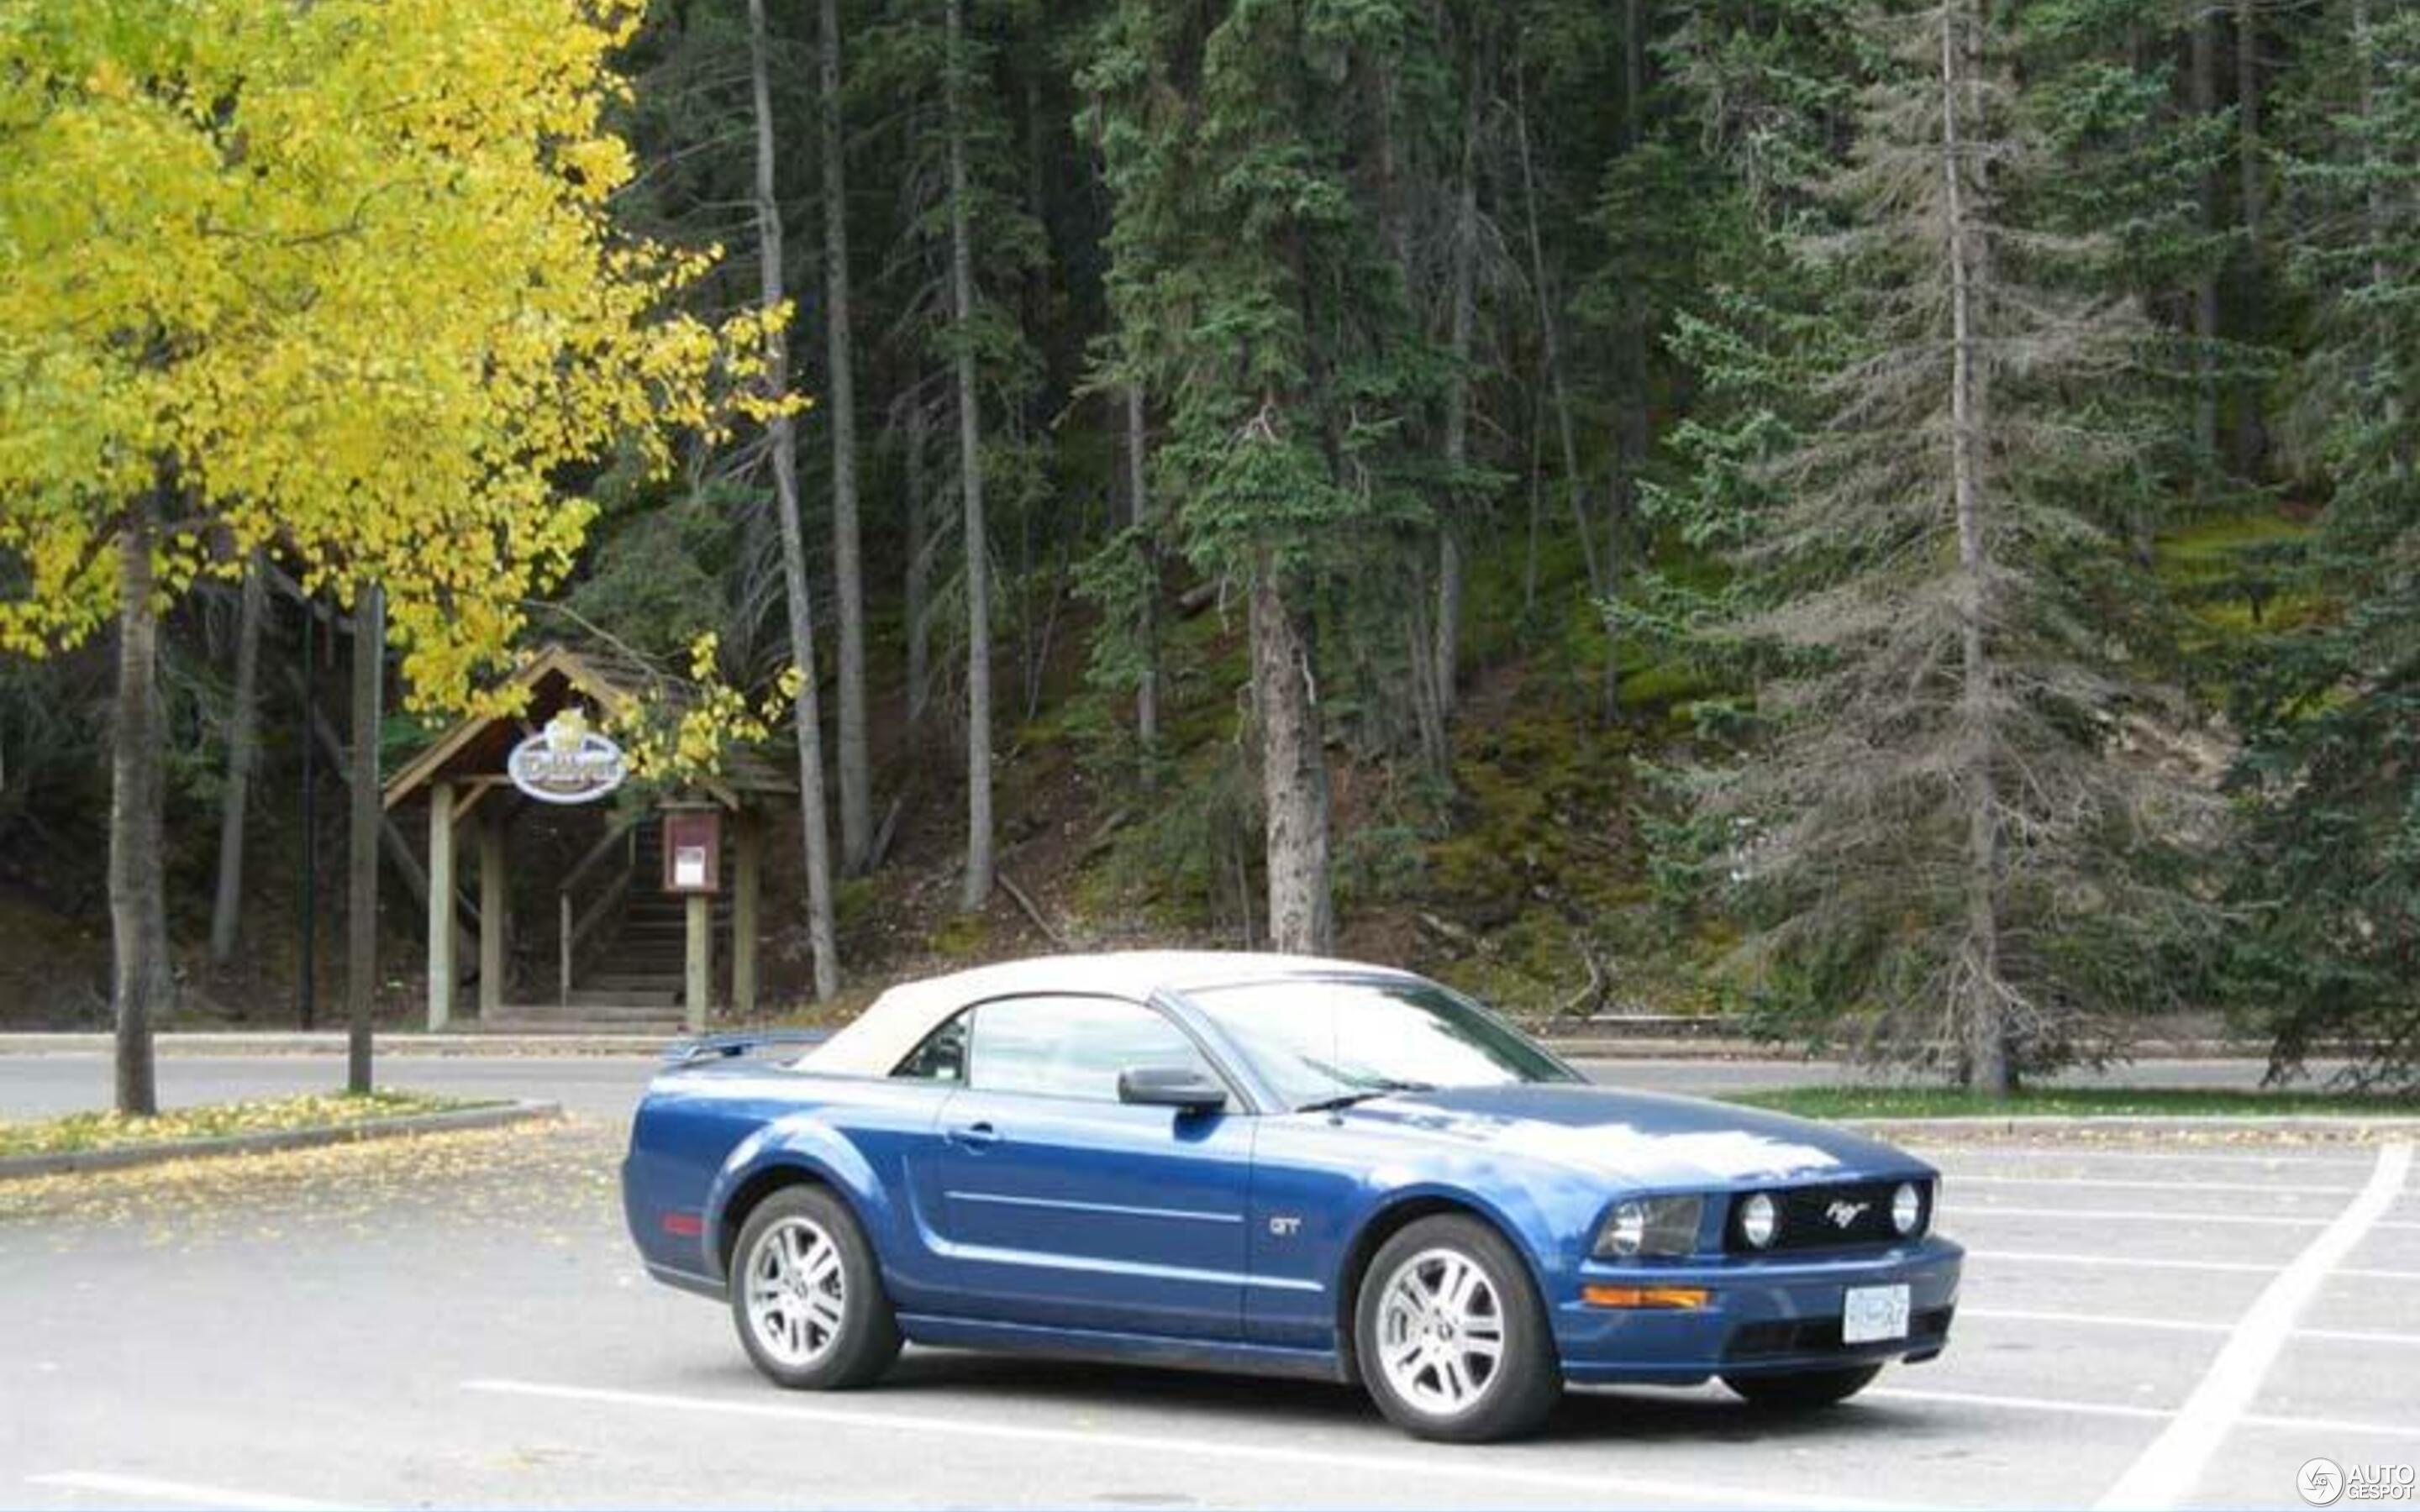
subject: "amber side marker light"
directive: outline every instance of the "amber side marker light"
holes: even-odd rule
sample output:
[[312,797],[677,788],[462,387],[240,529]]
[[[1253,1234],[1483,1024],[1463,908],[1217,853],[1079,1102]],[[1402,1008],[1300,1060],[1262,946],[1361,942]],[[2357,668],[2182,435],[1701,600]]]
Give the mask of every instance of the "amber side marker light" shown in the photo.
[[1696,1310],[1709,1305],[1713,1297],[1712,1291],[1702,1288],[1657,1287],[1622,1287],[1590,1285],[1582,1288],[1582,1301],[1589,1305],[1612,1308]]

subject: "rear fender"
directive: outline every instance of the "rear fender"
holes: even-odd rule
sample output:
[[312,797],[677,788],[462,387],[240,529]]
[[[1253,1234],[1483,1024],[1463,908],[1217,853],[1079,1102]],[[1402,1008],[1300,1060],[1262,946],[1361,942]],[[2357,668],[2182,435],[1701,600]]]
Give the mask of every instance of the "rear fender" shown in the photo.
[[705,1239],[706,1261],[717,1280],[725,1279],[725,1256],[737,1236],[727,1228],[733,1200],[764,1175],[792,1171],[830,1187],[852,1210],[880,1261],[897,1252],[895,1241],[903,1216],[861,1152],[842,1134],[814,1114],[796,1114],[767,1123],[735,1147],[709,1189],[706,1211],[710,1215]]

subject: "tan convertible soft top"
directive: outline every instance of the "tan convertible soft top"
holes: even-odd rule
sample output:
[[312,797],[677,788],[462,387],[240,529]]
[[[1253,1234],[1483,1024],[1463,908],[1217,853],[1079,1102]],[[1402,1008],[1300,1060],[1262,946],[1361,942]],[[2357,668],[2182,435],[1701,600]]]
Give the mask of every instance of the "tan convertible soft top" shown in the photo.
[[1408,973],[1353,962],[1280,954],[1205,951],[1137,951],[1047,956],[979,966],[953,974],[898,984],[884,992],[862,1014],[800,1060],[800,1069],[837,1074],[885,1076],[939,1025],[964,1007],[993,997],[1044,994],[1110,995],[1140,1002],[1157,991],[1344,974],[1406,977]]

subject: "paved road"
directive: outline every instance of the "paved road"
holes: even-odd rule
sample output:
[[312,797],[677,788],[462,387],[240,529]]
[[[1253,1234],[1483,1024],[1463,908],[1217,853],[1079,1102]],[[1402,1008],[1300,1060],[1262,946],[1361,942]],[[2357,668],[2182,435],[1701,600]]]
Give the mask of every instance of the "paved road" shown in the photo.
[[[390,1056],[381,1057],[376,1070],[380,1085],[468,1096],[544,1098],[601,1118],[626,1115],[656,1065],[644,1057]],[[158,1061],[162,1102],[170,1106],[325,1089],[342,1085],[342,1057],[323,1055],[173,1055]],[[1581,1063],[1597,1079],[1615,1085],[1706,1095],[1754,1088],[1838,1083],[1857,1079],[1854,1071],[1836,1062],[1621,1059]],[[0,1119],[40,1117],[108,1105],[112,1093],[110,1063],[101,1052],[0,1056]],[[2061,1080],[2137,1086],[2244,1088],[2257,1087],[2265,1067],[2255,1060],[2144,1060],[2100,1073],[2078,1072]]]
[[[1849,1407],[1797,1421],[1755,1414],[1714,1387],[1575,1397],[1538,1442],[1475,1451],[1411,1444],[1345,1389],[912,1350],[883,1387],[840,1397],[783,1395],[752,1374],[716,1305],[645,1282],[622,1234],[613,1181],[618,1119],[596,1115],[565,1124],[0,1188],[0,1504],[74,1509],[164,1504],[293,1509],[320,1504],[1140,1507],[1440,1505],[2085,1505],[2130,1484],[2129,1500],[2204,1506],[2293,1504],[2296,1468],[2321,1454],[2347,1464],[2420,1461],[2420,1197],[2374,1190],[2376,1223],[2339,1219],[2380,1182],[2381,1150],[2345,1146],[1974,1144],[1926,1150],[1949,1172],[1944,1227],[1975,1250],[1952,1347],[1939,1363],[1896,1370]],[[616,1103],[640,1069],[588,1066],[535,1086]]]

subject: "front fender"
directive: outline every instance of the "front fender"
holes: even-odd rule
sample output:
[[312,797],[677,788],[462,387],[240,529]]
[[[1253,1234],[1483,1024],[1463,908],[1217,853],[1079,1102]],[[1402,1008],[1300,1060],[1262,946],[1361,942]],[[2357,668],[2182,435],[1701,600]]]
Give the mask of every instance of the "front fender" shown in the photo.
[[736,1242],[735,1200],[760,1190],[764,1180],[811,1179],[829,1186],[849,1206],[880,1262],[893,1252],[904,1217],[868,1157],[844,1134],[814,1113],[797,1113],[768,1122],[736,1145],[710,1186],[706,1206],[705,1258],[715,1280],[727,1281],[725,1257]]
[[[1546,1189],[1530,1178],[1498,1176],[1486,1181],[1380,1170],[1370,1173],[1375,1199],[1362,1216],[1329,1281],[1339,1300],[1356,1296],[1358,1268],[1365,1266],[1381,1241],[1374,1236],[1392,1229],[1407,1207],[1446,1204],[1473,1212],[1495,1227],[1521,1258],[1543,1301],[1550,1308],[1577,1259],[1565,1228],[1588,1220],[1572,1216],[1575,1207],[1573,1195]],[[1579,1204],[1596,1200],[1591,1195],[1580,1194]],[[1352,1319],[1345,1316],[1339,1322],[1349,1332]]]

